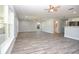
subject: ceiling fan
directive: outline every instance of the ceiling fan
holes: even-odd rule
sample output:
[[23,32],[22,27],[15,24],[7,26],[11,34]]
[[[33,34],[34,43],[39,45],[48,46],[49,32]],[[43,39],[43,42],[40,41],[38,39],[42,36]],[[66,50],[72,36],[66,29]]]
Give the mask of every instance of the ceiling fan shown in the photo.
[[59,10],[57,9],[61,7],[58,5],[49,5],[49,8],[44,10],[48,10],[48,12],[57,12]]

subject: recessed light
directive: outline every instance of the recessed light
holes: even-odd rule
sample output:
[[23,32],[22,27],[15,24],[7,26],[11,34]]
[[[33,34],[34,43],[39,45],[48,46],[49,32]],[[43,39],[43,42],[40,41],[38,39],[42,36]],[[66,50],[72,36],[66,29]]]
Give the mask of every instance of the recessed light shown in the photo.
[[37,22],[37,25],[40,25],[40,22]]
[[57,24],[58,22],[59,21],[54,22]]
[[28,16],[25,16],[25,18],[28,18]]
[[73,10],[73,14],[76,14],[78,12],[74,11]]

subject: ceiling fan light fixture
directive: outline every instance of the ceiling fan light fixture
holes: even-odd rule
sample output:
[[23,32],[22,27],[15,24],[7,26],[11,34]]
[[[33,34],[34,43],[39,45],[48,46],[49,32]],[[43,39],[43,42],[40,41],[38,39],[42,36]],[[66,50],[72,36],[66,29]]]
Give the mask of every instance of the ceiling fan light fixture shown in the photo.
[[49,11],[47,12],[57,12],[59,10],[57,9],[61,7],[60,6],[55,4],[54,2],[53,4],[49,5],[48,9],[44,9],[47,10]]
[[50,9],[50,12],[54,12],[54,10],[52,9]]
[[49,5],[49,12],[54,12],[55,11],[56,12],[60,6],[56,5]]

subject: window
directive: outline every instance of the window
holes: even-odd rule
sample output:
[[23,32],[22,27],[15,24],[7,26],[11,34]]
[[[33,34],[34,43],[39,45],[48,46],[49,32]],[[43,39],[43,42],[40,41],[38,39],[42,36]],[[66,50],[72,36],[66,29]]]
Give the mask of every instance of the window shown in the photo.
[[4,6],[2,5],[0,5],[0,45],[4,42],[5,38],[5,30],[6,24],[4,22],[4,15],[3,17],[4,13]]

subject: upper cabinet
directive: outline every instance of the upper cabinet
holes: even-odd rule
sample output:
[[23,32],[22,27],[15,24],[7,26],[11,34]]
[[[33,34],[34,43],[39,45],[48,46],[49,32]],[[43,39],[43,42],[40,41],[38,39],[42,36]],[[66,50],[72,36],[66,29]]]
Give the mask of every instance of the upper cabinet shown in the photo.
[[71,18],[66,21],[66,26],[79,26],[79,18]]

